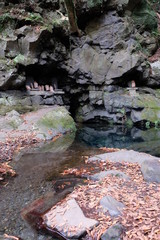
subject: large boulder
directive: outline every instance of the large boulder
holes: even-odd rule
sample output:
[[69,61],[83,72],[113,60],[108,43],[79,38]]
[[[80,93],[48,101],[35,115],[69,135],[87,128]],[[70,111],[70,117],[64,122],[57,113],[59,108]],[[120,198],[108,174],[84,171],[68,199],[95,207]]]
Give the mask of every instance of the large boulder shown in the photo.
[[[15,136],[20,136],[26,132],[34,134],[36,138],[44,140],[50,140],[54,138],[56,136],[60,134],[64,134],[68,132],[75,132],[76,130],[75,122],[74,121],[65,107],[55,106],[53,107],[46,107],[27,113],[22,116],[21,115],[17,115],[18,113],[14,111],[11,112],[0,118],[0,129],[2,133],[3,131],[3,138],[4,140],[11,131],[11,130],[16,129]],[[15,134],[13,133],[12,137]]]
[[106,153],[94,156],[89,158],[89,161],[99,161],[106,162],[108,160],[112,162],[121,162],[138,163],[141,165],[142,165],[142,163],[146,161],[150,161],[152,164],[152,161],[156,160],[157,162],[159,159],[159,158],[152,156],[148,154],[135,151],[131,150],[121,150],[119,151],[110,153]]
[[75,123],[74,122],[68,111],[63,107],[59,107],[57,106],[53,108],[51,108],[53,109],[46,112],[41,116],[40,110],[39,109],[40,117],[34,124],[36,131],[37,131],[39,136],[44,136],[44,138],[49,139],[51,139],[58,134],[61,133],[63,134],[70,131],[75,131],[76,129]]

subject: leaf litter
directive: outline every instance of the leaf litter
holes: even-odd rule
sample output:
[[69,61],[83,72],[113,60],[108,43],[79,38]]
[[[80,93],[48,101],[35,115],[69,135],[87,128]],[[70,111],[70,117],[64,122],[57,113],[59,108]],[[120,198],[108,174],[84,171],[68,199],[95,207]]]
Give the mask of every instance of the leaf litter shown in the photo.
[[[121,163],[114,163],[107,160],[104,162],[93,162],[92,167],[86,158],[86,169],[70,169],[66,170],[61,174],[64,175],[69,174],[77,176],[82,176],[85,174],[92,175],[93,173],[105,170],[120,170],[129,176],[131,180],[126,180],[115,176],[109,175],[102,180],[96,182],[88,180],[88,185],[76,186],[74,190],[64,201],[75,198],[84,213],[86,217],[92,218],[100,222],[93,230],[87,230],[87,235],[81,239],[86,240],[99,240],[104,232],[111,226],[117,223],[121,223],[124,228],[122,239],[127,240],[131,239],[138,240],[160,240],[160,184],[154,183],[148,183],[144,181],[139,164],[125,162]],[[100,205],[100,201],[105,195],[110,195],[118,201],[122,202],[125,206],[121,215],[113,218],[108,213],[102,211],[102,207]]]
[[17,153],[24,148],[29,147],[34,145],[40,141],[36,138],[34,133],[25,133],[23,134],[19,137],[13,138],[11,133],[8,137],[5,142],[0,142],[0,182],[4,180],[6,176],[15,176],[16,174],[14,170],[9,166],[9,163],[12,159],[14,154]]

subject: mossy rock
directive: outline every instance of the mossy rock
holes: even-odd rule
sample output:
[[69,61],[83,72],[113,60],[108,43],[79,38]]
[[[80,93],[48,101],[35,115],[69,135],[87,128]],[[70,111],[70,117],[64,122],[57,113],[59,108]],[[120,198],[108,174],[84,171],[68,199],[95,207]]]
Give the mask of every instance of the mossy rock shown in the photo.
[[21,64],[25,66],[32,65],[30,64],[34,64],[38,61],[37,60],[36,58],[32,58],[27,56],[27,57],[21,54],[17,55],[13,60],[13,63],[16,64]]
[[13,128],[13,129],[17,129],[23,122],[22,118],[18,116],[14,116],[10,117],[7,123],[7,124]]
[[40,133],[45,135],[47,139],[51,138],[60,133],[73,132],[77,131],[76,130],[76,128],[75,123],[73,119],[70,115],[68,111],[63,107],[55,107],[57,108],[53,109],[47,113],[40,119],[38,121],[36,125],[37,125],[37,129]]
[[0,18],[0,33],[7,27],[5,26],[9,26],[11,24],[15,24],[15,20],[11,15],[10,13],[5,13],[1,15]]
[[0,104],[0,116],[5,116],[6,114],[7,113],[13,110],[16,110],[18,113],[23,114],[28,112],[35,111],[36,109],[36,107],[30,106],[16,105],[10,106],[12,105],[6,105]]
[[147,120],[147,121],[152,123],[155,124],[159,121],[160,121],[160,109],[146,109],[148,108],[144,109],[141,113],[141,119],[143,120]]
[[134,99],[133,102],[133,109],[136,105],[137,106],[140,108],[155,109],[159,109],[160,111],[160,98],[156,97],[152,95],[147,94],[143,94],[143,95],[136,96],[138,97]]
[[153,31],[153,30],[157,29],[157,18],[156,14],[149,3],[145,0],[142,0],[134,10],[132,16],[134,20],[137,27],[141,29],[149,30]]

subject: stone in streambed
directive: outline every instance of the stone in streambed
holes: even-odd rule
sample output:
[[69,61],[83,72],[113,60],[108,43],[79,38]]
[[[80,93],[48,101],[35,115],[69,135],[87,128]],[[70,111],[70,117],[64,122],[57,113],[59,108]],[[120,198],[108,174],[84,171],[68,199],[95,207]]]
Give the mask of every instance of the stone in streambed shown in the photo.
[[153,160],[151,161],[144,161],[141,166],[141,170],[145,181],[150,182],[155,182],[160,183],[160,159],[159,161],[157,160]]
[[129,177],[124,173],[120,171],[116,170],[110,170],[106,171],[102,171],[99,173],[97,173],[91,176],[90,177],[91,180],[98,181],[103,179],[109,175],[115,176],[121,178],[128,180],[129,180]]
[[118,223],[112,226],[108,229],[107,228],[106,232],[102,235],[101,240],[119,240],[121,239],[121,235],[123,231],[123,226],[120,224]]
[[47,213],[43,216],[46,225],[51,228],[55,228],[66,237],[70,239],[71,238],[76,238],[76,239],[83,235],[86,231],[87,229],[91,229],[95,226],[98,225],[98,221],[91,219],[85,217],[81,209],[75,200],[76,199],[73,199],[69,200],[65,203],[52,209]]
[[121,212],[125,206],[124,204],[114,199],[114,198],[110,196],[107,196],[103,197],[100,201],[100,205],[101,205],[104,212],[108,211],[111,216],[115,217],[121,214]]
[[106,162],[107,160],[113,162],[122,162],[139,163],[141,165],[144,161],[149,160],[147,161],[159,160],[159,158],[155,157],[145,153],[141,152],[139,152],[131,150],[121,150],[119,151],[110,153],[106,153],[94,156],[90,158],[89,157],[89,161],[99,161]]

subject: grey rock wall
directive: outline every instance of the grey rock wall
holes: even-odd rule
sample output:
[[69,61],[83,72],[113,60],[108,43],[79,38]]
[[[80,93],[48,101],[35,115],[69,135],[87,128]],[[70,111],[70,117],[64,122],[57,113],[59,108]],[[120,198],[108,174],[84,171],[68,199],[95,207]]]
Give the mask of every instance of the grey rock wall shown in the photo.
[[[159,121],[160,107],[158,103],[160,97],[159,90],[151,89],[160,87],[159,74],[159,62],[150,64],[147,60],[147,57],[152,55],[157,47],[157,39],[146,29],[141,32],[137,29],[131,13],[135,6],[128,0],[120,1],[87,1],[77,1],[76,7],[79,23],[83,25],[84,34],[80,37],[70,36],[67,30],[68,26],[67,18],[63,4],[59,5],[58,1],[54,1],[54,6],[49,2],[47,3],[36,1],[37,10],[43,18],[44,22],[40,22],[34,26],[28,25],[24,18],[24,25],[11,28],[8,24],[5,30],[0,33],[0,90],[15,89],[20,89],[24,88],[29,67],[31,69],[29,73],[35,78],[38,69],[44,69],[43,77],[44,85],[50,77],[57,77],[57,74],[61,74],[58,79],[60,87],[65,91],[64,104],[71,106],[71,111],[75,116],[76,120],[81,122],[86,121],[95,121],[98,119],[120,124],[135,124],[143,121],[155,124]],[[138,88],[136,96],[132,96],[127,88],[130,84],[133,79]],[[55,104],[56,101],[49,99],[45,100],[35,98],[31,103],[48,104]],[[62,15],[54,10],[59,8],[62,12]],[[97,12],[99,17],[93,17]],[[51,19],[51,22],[46,22],[46,19]],[[136,1],[137,4],[142,1]],[[151,87],[146,89],[143,87]]]

